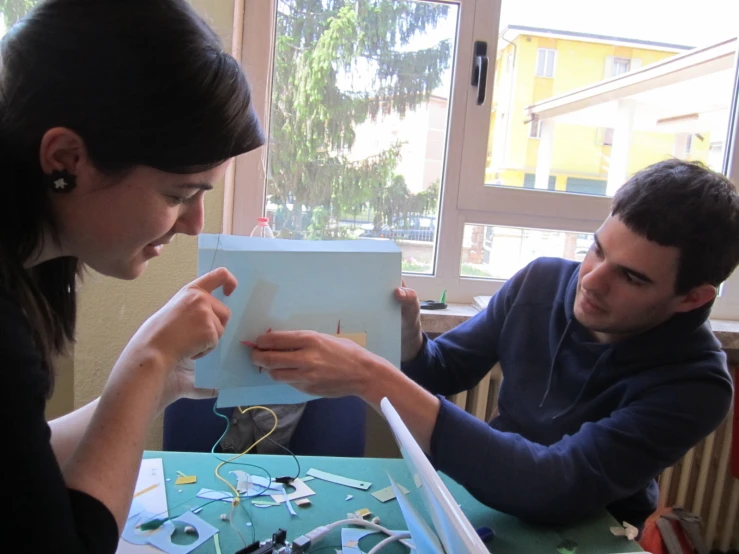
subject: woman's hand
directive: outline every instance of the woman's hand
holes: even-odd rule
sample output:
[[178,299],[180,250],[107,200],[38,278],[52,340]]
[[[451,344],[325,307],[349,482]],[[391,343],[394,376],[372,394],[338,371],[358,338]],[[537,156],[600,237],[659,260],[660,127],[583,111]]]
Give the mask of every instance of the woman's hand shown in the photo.
[[359,346],[351,340],[311,331],[273,331],[257,338],[252,358],[255,364],[267,370],[274,380],[286,383],[305,393],[325,397],[335,397],[355,395],[368,400],[384,372],[397,371],[389,362]]
[[145,322],[130,341],[123,354],[130,356],[156,356],[167,373],[165,388],[162,395],[161,408],[182,397],[213,397],[216,391],[208,390],[198,390],[194,388],[194,360],[205,355],[215,348],[230,317],[230,310],[210,293],[221,287],[227,297],[235,290],[238,281],[226,268],[219,268],[200,277],[184,287],[164,306]]

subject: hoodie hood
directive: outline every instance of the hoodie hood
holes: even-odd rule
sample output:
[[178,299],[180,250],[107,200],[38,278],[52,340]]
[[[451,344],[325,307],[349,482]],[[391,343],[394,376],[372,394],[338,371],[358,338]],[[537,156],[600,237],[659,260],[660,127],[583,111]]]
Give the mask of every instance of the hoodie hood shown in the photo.
[[[555,421],[574,409],[582,399],[588,387],[611,359],[615,362],[627,364],[636,361],[648,363],[658,358],[661,363],[679,358],[687,352],[695,353],[696,347],[713,349],[720,348],[718,341],[711,335],[714,344],[706,344],[706,334],[700,331],[707,323],[711,307],[711,303],[689,312],[675,314],[663,323],[647,331],[613,344],[603,344],[601,353],[589,373],[572,403],[551,418]],[[543,408],[551,391],[558,359],[564,345],[570,340],[577,340],[570,336],[575,326],[579,325],[574,314],[574,305],[577,289],[579,270],[579,264],[571,276],[565,293],[564,307],[567,323],[559,340],[550,365],[546,388],[538,408]],[[681,337],[668,352],[664,347],[665,342],[677,336]]]

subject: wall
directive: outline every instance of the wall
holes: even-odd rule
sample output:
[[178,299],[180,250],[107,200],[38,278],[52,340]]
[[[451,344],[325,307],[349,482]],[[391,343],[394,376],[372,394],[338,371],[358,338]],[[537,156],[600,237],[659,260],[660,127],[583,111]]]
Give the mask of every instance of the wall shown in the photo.
[[[97,397],[101,392],[111,368],[127,342],[141,324],[170,298],[178,289],[196,276],[197,239],[193,237],[178,236],[173,243],[167,246],[163,256],[152,261],[143,276],[134,281],[128,282],[113,279],[90,273],[85,277],[80,296],[77,342],[74,354],[74,408],[80,407]],[[193,0],[192,4],[220,34],[226,49],[230,49],[233,20],[233,0]],[[220,232],[222,218],[223,196],[223,182],[206,195],[206,215],[205,232]],[[161,447],[161,418],[151,426],[146,448],[156,449]]]

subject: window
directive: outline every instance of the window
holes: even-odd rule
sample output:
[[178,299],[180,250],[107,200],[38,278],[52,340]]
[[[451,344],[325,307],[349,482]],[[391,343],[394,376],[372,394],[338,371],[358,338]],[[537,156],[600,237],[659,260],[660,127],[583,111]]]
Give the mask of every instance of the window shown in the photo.
[[605,146],[613,146],[613,139],[614,129],[611,127],[604,128],[597,128],[597,144]]
[[530,128],[529,135],[530,138],[541,138],[541,121],[537,120],[532,120],[530,124]]
[[557,50],[538,48],[536,71],[536,76],[539,77],[554,78],[554,69],[555,63],[556,51]]
[[[254,87],[255,105],[269,135],[268,146],[237,159],[233,203],[233,232],[248,234],[256,217],[268,212],[281,236],[304,239],[355,238],[359,240],[395,239],[401,248],[406,282],[424,298],[437,298],[445,288],[451,302],[469,302],[474,296],[491,294],[532,256],[542,253],[578,259],[590,237],[610,211],[611,196],[637,170],[675,154],[678,134],[691,134],[690,157],[725,173],[736,150],[731,141],[736,134],[735,84],[737,40],[715,41],[715,36],[735,36],[738,4],[703,0],[716,8],[681,14],[666,28],[645,25],[644,2],[628,0],[625,8],[643,17],[606,19],[594,10],[570,17],[579,4],[573,0],[454,0],[444,3],[419,0],[381,0],[318,2],[303,0],[266,0],[244,4],[242,59]],[[485,99],[471,83],[475,41],[486,41],[489,64]],[[715,314],[739,319],[739,274],[713,309]],[[654,10],[670,10],[669,0],[654,0]]]
[[624,74],[630,72],[631,61],[630,59],[620,58],[613,58],[612,63],[611,75],[616,76]]

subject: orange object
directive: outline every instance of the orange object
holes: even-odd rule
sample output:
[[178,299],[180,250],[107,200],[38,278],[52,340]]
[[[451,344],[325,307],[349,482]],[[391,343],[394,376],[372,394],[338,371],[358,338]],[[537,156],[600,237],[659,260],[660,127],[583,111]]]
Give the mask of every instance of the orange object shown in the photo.
[[[669,554],[659,529],[656,522],[663,516],[672,512],[672,508],[666,507],[662,507],[655,512],[646,520],[641,539],[638,540],[639,545],[646,551],[652,554]],[[672,528],[679,541],[681,550],[685,554],[693,554],[695,550],[686,534],[677,520],[666,519]]]

